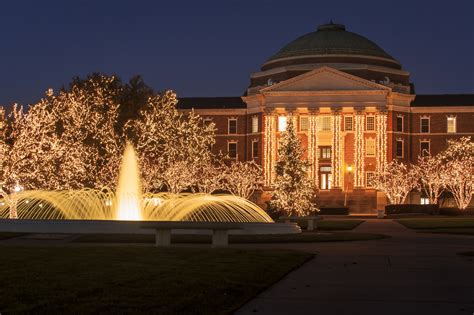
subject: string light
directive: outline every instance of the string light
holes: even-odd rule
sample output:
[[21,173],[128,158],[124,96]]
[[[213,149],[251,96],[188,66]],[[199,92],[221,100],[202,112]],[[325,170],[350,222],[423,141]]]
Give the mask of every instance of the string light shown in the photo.
[[364,187],[365,153],[364,125],[365,117],[361,111],[357,111],[355,118],[355,132],[354,155],[354,179],[355,187]]
[[341,115],[339,111],[335,111],[332,116],[333,144],[333,151],[331,157],[332,166],[333,180],[332,187],[341,187],[341,167],[342,163],[341,136]]
[[395,159],[386,164],[383,170],[376,173],[372,183],[376,189],[385,193],[391,204],[403,204],[409,192],[417,186],[418,180],[414,169],[396,159]]
[[264,118],[265,122],[264,147],[264,182],[267,187],[271,185],[273,181],[274,164],[276,159],[276,115],[272,113],[267,113]]
[[386,165],[387,161],[387,115],[385,111],[380,111],[376,116],[376,172],[383,171]]
[[311,112],[308,119],[309,119],[308,146],[308,159],[311,164],[309,170],[309,177],[312,179],[316,186],[319,186],[318,175],[319,158],[318,153],[318,144],[317,121],[318,117],[315,112]]

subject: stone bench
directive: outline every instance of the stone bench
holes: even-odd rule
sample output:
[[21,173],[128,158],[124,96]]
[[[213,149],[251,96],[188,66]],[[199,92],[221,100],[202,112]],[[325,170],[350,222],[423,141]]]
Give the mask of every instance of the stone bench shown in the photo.
[[149,221],[141,223],[141,228],[146,229],[154,229],[156,232],[156,239],[155,246],[161,247],[170,246],[171,242],[171,230],[175,229],[184,230],[208,230],[212,231],[212,247],[226,247],[228,244],[228,234],[229,230],[238,230],[243,228],[241,223],[213,222],[203,222],[181,221]]
[[291,221],[304,220],[308,221],[307,222],[307,226],[306,230],[310,231],[318,229],[317,228],[317,222],[323,220],[323,217],[318,215],[316,216],[294,217],[289,217],[283,216],[279,217],[280,220],[284,220],[285,223],[291,223]]

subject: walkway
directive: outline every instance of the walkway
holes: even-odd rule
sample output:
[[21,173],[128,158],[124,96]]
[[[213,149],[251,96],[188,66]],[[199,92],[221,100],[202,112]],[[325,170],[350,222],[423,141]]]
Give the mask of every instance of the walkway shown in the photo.
[[457,252],[474,250],[474,236],[466,236],[417,233],[389,220],[375,220],[368,220],[353,231],[358,232],[390,234],[391,238],[375,241],[333,243],[289,244],[261,245],[261,247],[273,247],[299,249],[317,253],[316,258],[295,271],[242,307],[236,314],[410,314],[474,314],[474,258],[456,256]]

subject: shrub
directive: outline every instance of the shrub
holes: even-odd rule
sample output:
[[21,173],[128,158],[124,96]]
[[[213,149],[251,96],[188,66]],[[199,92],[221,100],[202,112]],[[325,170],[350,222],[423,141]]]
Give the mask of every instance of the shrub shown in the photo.
[[389,205],[385,206],[385,211],[387,215],[398,214],[423,213],[422,214],[436,215],[439,214],[439,206],[434,204],[423,205],[417,204],[395,204],[393,205]]
[[469,208],[463,211],[458,208],[454,207],[443,207],[439,209],[439,214],[441,215],[452,216],[468,214],[469,215],[473,215],[474,213],[474,209],[469,209]]
[[347,215],[349,214],[349,210],[348,207],[321,207],[320,210],[319,214],[322,215]]

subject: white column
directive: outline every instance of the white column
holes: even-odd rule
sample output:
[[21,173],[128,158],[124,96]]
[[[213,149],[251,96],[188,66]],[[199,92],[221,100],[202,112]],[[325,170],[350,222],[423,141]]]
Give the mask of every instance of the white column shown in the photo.
[[319,187],[318,169],[319,167],[318,144],[317,122],[318,116],[318,111],[310,111],[308,119],[308,160],[311,165],[309,171],[309,176],[313,181],[316,186]]
[[332,184],[332,188],[341,188],[341,172],[342,162],[341,139],[341,115],[339,111],[333,111],[332,128],[332,161],[331,159],[332,165],[332,177],[333,179]]
[[364,134],[365,124],[365,114],[360,110],[356,110],[355,121],[354,154],[354,187],[360,188],[365,186],[365,144]]
[[382,109],[377,113],[376,118],[376,171],[380,171],[384,169],[387,162],[387,115],[386,111]]
[[270,112],[266,112],[264,116],[264,154],[263,158],[264,170],[264,182],[265,186],[269,186],[273,183],[274,179],[274,169],[276,157],[276,121],[277,117],[274,113]]

